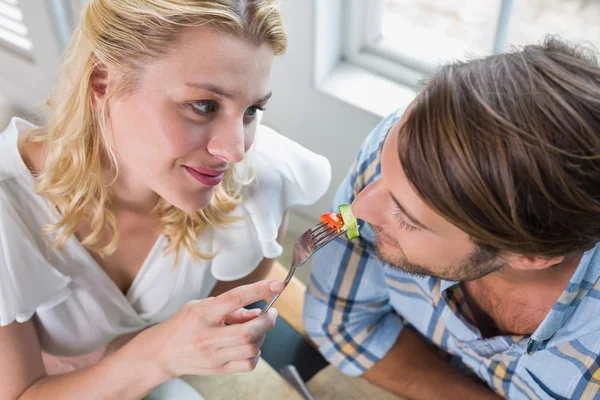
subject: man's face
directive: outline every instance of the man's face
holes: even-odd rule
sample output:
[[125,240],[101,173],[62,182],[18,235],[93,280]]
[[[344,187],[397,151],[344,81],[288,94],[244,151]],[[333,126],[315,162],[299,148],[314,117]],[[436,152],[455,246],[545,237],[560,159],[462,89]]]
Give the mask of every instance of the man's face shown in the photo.
[[404,172],[398,154],[398,139],[399,131],[406,118],[409,108],[401,119],[391,129],[383,145],[381,157],[381,178],[367,186],[357,197],[351,207],[355,216],[370,223],[376,235],[375,244],[379,257],[392,266],[410,273],[423,276],[431,276],[453,281],[466,281],[478,279],[501,269],[506,264],[497,255],[474,244],[467,234],[435,212],[418,196]]

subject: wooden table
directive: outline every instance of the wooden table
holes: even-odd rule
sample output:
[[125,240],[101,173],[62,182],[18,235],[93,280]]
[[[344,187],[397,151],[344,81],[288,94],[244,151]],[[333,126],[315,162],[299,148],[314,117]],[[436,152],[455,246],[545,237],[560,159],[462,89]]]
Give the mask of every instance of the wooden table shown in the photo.
[[265,400],[303,400],[292,387],[267,363],[262,358],[258,363],[254,371],[246,373],[225,375],[221,376],[186,376],[182,378],[195,388],[206,400],[243,400],[247,399],[252,400],[256,399]]
[[[207,400],[303,400],[300,396],[277,372],[261,359],[253,372],[220,376],[187,376],[182,378],[195,388]],[[359,377],[349,377],[344,375],[332,366],[328,366],[312,378],[307,385],[316,400],[403,400],[403,398],[389,393]]]
[[344,375],[332,366],[330,365],[322,370],[309,381],[307,385],[316,400],[402,400],[402,397],[392,394],[370,383],[364,379],[359,377],[351,377]]

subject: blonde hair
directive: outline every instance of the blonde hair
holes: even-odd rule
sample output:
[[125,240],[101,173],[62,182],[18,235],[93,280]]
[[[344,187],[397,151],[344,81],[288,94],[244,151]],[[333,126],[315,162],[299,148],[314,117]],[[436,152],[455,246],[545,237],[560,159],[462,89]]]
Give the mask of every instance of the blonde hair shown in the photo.
[[[119,239],[118,221],[111,205],[109,190],[111,182],[103,182],[102,167],[118,173],[116,160],[103,134],[106,123],[105,106],[109,99],[121,95],[132,88],[138,75],[144,64],[164,54],[184,27],[206,26],[226,34],[232,34],[256,44],[270,43],[276,55],[283,54],[287,45],[287,38],[279,12],[272,0],[91,0],[83,13],[80,26],[75,31],[70,44],[64,55],[61,73],[58,83],[49,101],[51,112],[47,125],[30,133],[30,141],[44,142],[46,153],[45,166],[36,177],[36,191],[55,205],[63,216],[60,221],[44,228],[46,232],[57,234],[51,246],[60,249],[77,228],[83,217],[89,218],[90,232],[81,242],[85,247],[103,256],[114,253]],[[166,252],[176,251],[177,257],[182,247],[194,259],[211,257],[200,253],[196,240],[208,225],[219,226],[233,221],[228,215],[241,202],[241,191],[244,183],[232,166],[216,189],[210,205],[201,211],[185,212],[161,199],[156,209],[160,217],[162,232],[168,240]],[[124,76],[104,97],[97,110],[92,106],[91,78],[104,65],[115,66]],[[101,241],[107,231],[113,236],[108,243]],[[103,160],[108,160],[108,165],[103,165]]]

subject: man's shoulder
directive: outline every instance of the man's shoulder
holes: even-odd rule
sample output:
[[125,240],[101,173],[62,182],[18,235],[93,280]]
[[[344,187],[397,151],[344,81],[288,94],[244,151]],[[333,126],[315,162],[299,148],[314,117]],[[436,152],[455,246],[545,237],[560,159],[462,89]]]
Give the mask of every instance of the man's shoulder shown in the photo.
[[[591,249],[583,254],[574,273],[562,294],[558,300],[557,304],[561,304],[565,306],[564,308],[573,308],[582,305],[582,300],[587,298],[595,300],[594,307],[596,307],[596,301],[600,301],[600,242]],[[596,316],[600,321],[600,313]]]
[[404,109],[398,109],[393,113],[384,118],[371,132],[363,142],[359,151],[355,164],[353,173],[354,177],[354,188],[357,193],[372,181],[378,177],[380,173],[380,169],[381,149],[384,141],[389,131],[401,117],[403,113]]
[[533,336],[552,336],[550,343],[554,345],[577,338],[581,338],[592,334],[598,339],[597,343],[600,345],[600,336],[596,334],[600,329],[600,289],[600,243],[584,254],[574,274],[552,308],[539,330]]

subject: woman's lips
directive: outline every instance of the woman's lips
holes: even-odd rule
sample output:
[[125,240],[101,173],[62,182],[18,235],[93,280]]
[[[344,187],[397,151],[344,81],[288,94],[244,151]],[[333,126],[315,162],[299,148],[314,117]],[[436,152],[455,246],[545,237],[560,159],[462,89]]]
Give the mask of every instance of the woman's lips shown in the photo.
[[221,171],[203,168],[184,166],[189,174],[200,183],[206,186],[215,186],[219,184],[223,180],[224,172],[226,171]]

